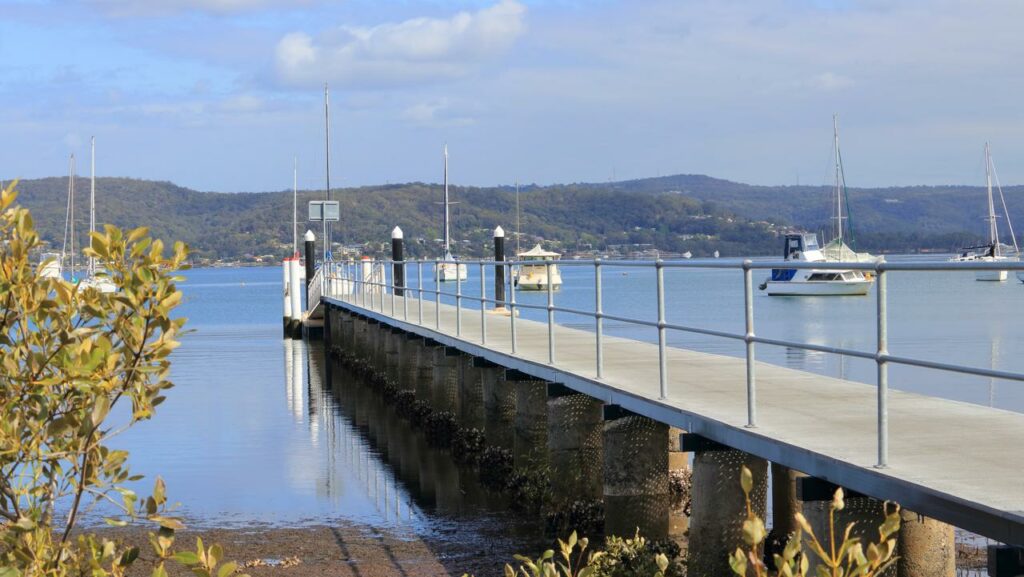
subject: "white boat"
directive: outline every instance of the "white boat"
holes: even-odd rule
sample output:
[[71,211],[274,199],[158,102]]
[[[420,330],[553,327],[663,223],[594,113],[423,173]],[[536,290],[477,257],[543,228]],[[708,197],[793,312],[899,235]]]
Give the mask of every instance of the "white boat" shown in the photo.
[[466,264],[453,262],[457,258],[452,255],[450,248],[450,219],[449,208],[451,204],[456,204],[449,201],[448,174],[448,155],[447,144],[444,148],[444,185],[443,189],[444,223],[443,255],[441,260],[448,261],[435,264],[434,278],[439,282],[450,282],[466,280],[468,276],[468,268]]
[[[986,219],[989,224],[989,241],[987,245],[965,248],[961,254],[950,259],[950,262],[962,263],[981,262],[994,263],[1019,260],[1020,253],[1013,230],[1002,191],[996,175],[997,187],[1010,235],[1013,240],[1012,250],[1000,242],[994,199],[992,182],[995,171],[990,152],[989,144],[985,143],[985,152],[986,178],[988,215]],[[976,280],[1000,282],[1007,280],[1009,271],[1003,270],[985,270],[976,272]],[[1017,273],[1019,279],[1022,273]]]
[[683,253],[682,256],[685,259],[689,259],[693,256],[691,251],[687,251]]
[[[771,296],[858,296],[867,294],[873,282],[858,270],[811,269],[772,269],[771,276],[759,287]],[[796,262],[828,262],[819,247],[816,234],[786,234],[784,240],[784,260]]]
[[[117,287],[105,270],[96,261],[95,257],[89,256],[87,263],[87,276],[78,284],[78,290],[95,289],[102,293],[112,293],[117,291]],[[92,235],[96,230],[95,207],[95,136],[91,142],[91,173],[90,196],[90,223],[89,227],[90,237],[90,248],[92,244]]]
[[71,210],[73,206],[74,174],[74,155],[72,154],[69,160],[69,172],[68,195],[66,219],[63,245],[60,253],[47,252],[41,255],[37,270],[40,278],[63,278],[63,270],[64,258],[68,236],[68,227],[71,222]]
[[[848,238],[853,244],[853,236],[845,183],[845,173],[843,169],[838,128],[838,115],[834,114],[833,119],[834,180],[833,185],[833,226],[832,239],[821,248],[821,252],[825,260],[829,262],[875,262],[878,257],[866,252],[857,252],[845,243]],[[873,275],[865,274],[867,280],[873,280]]]
[[514,284],[521,290],[539,290],[546,291],[550,285],[552,290],[557,290],[562,284],[562,280],[558,266],[553,261],[559,260],[560,253],[545,251],[539,243],[529,251],[517,254],[517,259],[520,263],[518,270],[514,277]]

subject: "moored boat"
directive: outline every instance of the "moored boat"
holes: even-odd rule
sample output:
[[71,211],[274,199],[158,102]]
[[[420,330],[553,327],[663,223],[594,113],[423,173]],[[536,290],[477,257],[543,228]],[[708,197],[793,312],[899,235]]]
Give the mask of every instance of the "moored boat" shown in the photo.
[[444,150],[444,182],[443,191],[444,223],[443,254],[441,260],[445,262],[436,263],[434,273],[435,279],[439,282],[449,282],[466,280],[468,276],[468,268],[466,264],[455,262],[456,258],[450,250],[450,217],[449,208],[452,203],[449,199],[448,176],[448,150],[446,144]]
[[521,262],[514,278],[514,284],[521,290],[548,290],[549,285],[552,290],[557,290],[563,284],[558,265],[553,262],[559,259],[561,254],[545,250],[538,244],[529,251],[517,254],[517,260]]
[[[1001,188],[996,177],[997,187],[1010,235],[1013,240],[1012,250],[1000,242],[993,191],[994,165],[992,161],[989,144],[985,143],[985,155],[987,202],[988,214],[986,218],[988,222],[988,244],[979,246],[965,248],[961,254],[950,259],[950,262],[961,263],[996,263],[1014,260],[1019,260],[1020,254]],[[976,272],[976,280],[980,281],[1001,282],[1008,279],[1008,270],[983,270]],[[1019,279],[1022,274],[1017,273]]]
[[[772,269],[771,276],[759,287],[771,296],[860,296],[868,293],[872,283],[861,270],[845,269],[841,270],[808,268],[792,269]],[[784,240],[784,260],[804,263],[827,262],[819,247],[816,234],[786,234]]]

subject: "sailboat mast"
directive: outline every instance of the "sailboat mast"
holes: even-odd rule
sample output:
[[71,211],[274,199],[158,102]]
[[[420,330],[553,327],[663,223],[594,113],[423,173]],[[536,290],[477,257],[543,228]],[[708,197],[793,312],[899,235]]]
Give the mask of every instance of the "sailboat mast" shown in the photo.
[[[89,230],[89,245],[92,249],[92,235],[95,231],[95,187],[96,183],[95,164],[95,137],[91,137],[91,169],[90,192],[90,198],[89,207],[90,211]],[[89,277],[92,277],[95,271],[95,259],[91,254],[88,260],[87,270]]]
[[450,252],[449,198],[448,177],[448,154],[447,143],[444,146],[444,189],[443,194],[444,216],[444,228],[443,232],[444,238],[444,247],[445,259]]
[[989,238],[993,252],[993,256],[1000,256],[998,231],[994,206],[992,187],[991,160],[989,143],[985,143],[985,159],[986,177],[988,206]]
[[[325,200],[330,202],[330,125],[329,102],[329,93],[328,86],[325,82],[324,92],[325,96],[325,147],[326,169],[326,183]],[[330,248],[331,240],[329,235],[330,231],[328,221],[324,218],[323,225],[323,260],[325,264],[329,260]]]
[[841,161],[838,128],[838,115],[834,114],[833,118],[834,124],[835,173],[835,210],[836,208],[834,231],[834,238],[842,240],[843,234],[842,198],[841,165]]
[[516,216],[516,255],[520,253],[520,214],[519,191],[519,186],[518,179],[515,180],[515,194]]
[[75,211],[74,202],[75,180],[75,158],[73,153],[71,159],[70,192],[70,271],[71,279],[74,280],[75,276]]
[[293,256],[298,255],[297,208],[297,157],[295,157],[293,161]]

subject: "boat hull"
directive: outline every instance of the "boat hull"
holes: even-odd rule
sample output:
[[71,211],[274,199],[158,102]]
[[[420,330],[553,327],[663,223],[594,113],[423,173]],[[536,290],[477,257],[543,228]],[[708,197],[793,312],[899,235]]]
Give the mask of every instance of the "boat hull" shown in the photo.
[[440,282],[450,282],[463,281],[468,278],[468,269],[466,264],[460,263],[441,263],[435,266],[435,278]]
[[984,271],[980,271],[976,272],[976,281],[999,282],[1007,281],[1008,276],[1008,272],[1005,270],[988,270]]
[[863,296],[869,292],[872,282],[868,280],[846,281],[774,281],[768,280],[764,291],[771,296]]

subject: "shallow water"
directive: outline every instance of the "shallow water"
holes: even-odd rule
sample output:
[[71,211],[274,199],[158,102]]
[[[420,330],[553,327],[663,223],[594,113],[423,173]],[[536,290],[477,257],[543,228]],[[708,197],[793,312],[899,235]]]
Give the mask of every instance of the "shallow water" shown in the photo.
[[[153,422],[142,423],[115,442],[130,450],[133,470],[147,476],[137,489],[146,495],[156,474],[164,476],[172,499],[183,502],[182,512],[196,525],[239,526],[264,525],[297,526],[346,521],[396,529],[454,531],[457,523],[489,527],[511,534],[531,531],[499,504],[491,502],[445,456],[426,448],[421,438],[389,415],[377,402],[337,375],[333,386],[324,386],[322,346],[281,339],[280,269],[274,267],[188,270],[181,315],[189,317],[189,333],[173,357],[172,378],[176,384]],[[977,283],[971,275],[890,273],[890,351],[899,354],[1024,372],[1024,357],[1012,354],[1024,345],[1024,287],[1019,283]],[[808,298],[755,297],[756,326],[759,335],[871,350],[875,337],[874,295],[866,297]],[[668,321],[739,332],[743,330],[741,277],[739,271],[667,271]],[[893,366],[891,379],[893,387],[1024,412],[1024,394],[1017,384]],[[653,271],[604,267],[605,312],[651,319],[655,318]],[[824,354],[758,346],[758,358],[782,365],[871,383],[875,377],[873,364]],[[558,305],[589,309],[593,300],[592,268],[563,267],[564,288],[554,296]],[[741,346],[729,341],[671,333],[670,344],[723,354],[742,354]],[[654,340],[655,330],[605,322],[610,334]],[[590,329],[592,321],[560,314],[557,321]],[[470,297],[480,286],[474,267],[463,291]],[[544,303],[545,294],[518,293],[519,302]],[[541,319],[542,311],[524,311],[523,316]]]

